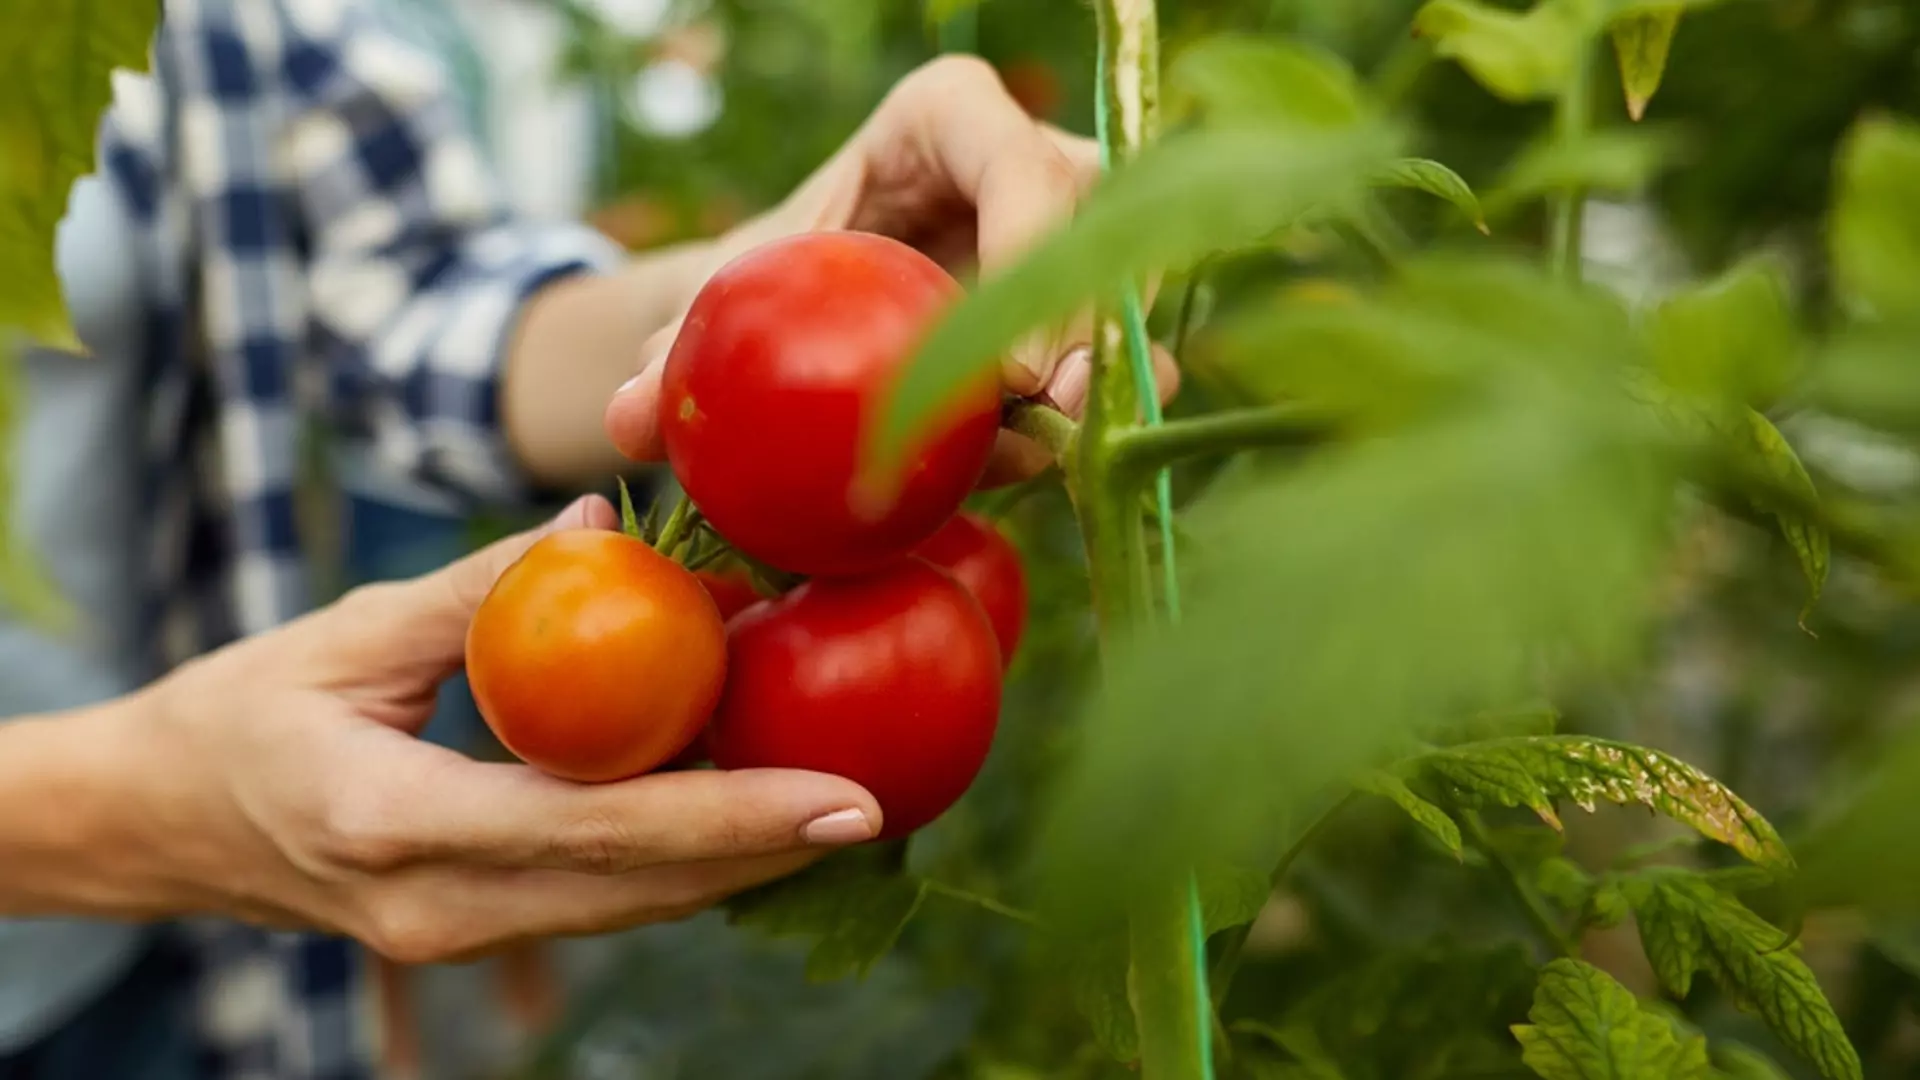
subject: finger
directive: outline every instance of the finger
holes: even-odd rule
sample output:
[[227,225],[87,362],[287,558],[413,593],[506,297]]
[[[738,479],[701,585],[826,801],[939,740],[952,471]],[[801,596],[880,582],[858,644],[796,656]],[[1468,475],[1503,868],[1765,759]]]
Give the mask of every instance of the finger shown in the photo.
[[[904,88],[914,101],[917,136],[935,165],[976,210],[979,264],[987,277],[1013,263],[1045,235],[1071,219],[1081,191],[1084,173],[1071,156],[1008,93],[992,66],[975,58],[949,57],[927,66]],[[1063,350],[1064,331],[1055,330],[1018,344],[1003,371],[1004,382],[1016,393],[1031,394],[1041,389]]]
[[[1045,402],[1071,417],[1077,418],[1084,414],[1090,388],[1091,370],[1091,349],[1082,349],[1070,354],[1060,365],[1043,396]],[[1150,350],[1158,398],[1163,405],[1174,397],[1180,384],[1180,376],[1176,360],[1169,351],[1157,343],[1150,343]]]
[[625,873],[650,866],[836,848],[877,836],[882,819],[879,806],[867,790],[841,777],[795,770],[701,770],[653,774],[622,782],[587,786],[559,780],[522,765],[482,763],[449,754],[436,754],[431,762],[417,755],[388,754],[387,761],[371,764],[334,823],[341,861],[368,870],[423,863],[476,864],[512,869],[551,869],[605,875]]
[[400,675],[431,681],[443,678],[461,664],[466,632],[474,614],[500,576],[542,538],[557,530],[582,528],[609,529],[617,525],[617,514],[604,496],[582,496],[542,526],[507,537],[437,571],[404,582],[386,583],[358,588],[305,624],[304,635],[312,654],[308,660],[321,668],[321,686],[340,678],[363,684],[384,676]]
[[679,331],[680,321],[653,336],[643,351],[639,374],[619,389],[608,404],[603,421],[608,437],[621,454],[634,461],[657,462],[665,459],[665,450],[658,423],[658,414],[665,357]]
[[998,434],[988,465],[977,487],[982,490],[989,490],[1024,481],[1037,475],[1053,464],[1053,455],[1047,449],[1031,439],[1010,430],[1002,430]]
[[707,909],[736,894],[803,869],[826,852],[814,850],[738,859],[669,865],[606,876],[555,870],[507,870],[467,867],[426,867],[396,875],[374,888],[349,920],[349,932],[380,954],[405,963],[456,962],[477,959],[528,940],[607,933],[643,925],[677,920]]

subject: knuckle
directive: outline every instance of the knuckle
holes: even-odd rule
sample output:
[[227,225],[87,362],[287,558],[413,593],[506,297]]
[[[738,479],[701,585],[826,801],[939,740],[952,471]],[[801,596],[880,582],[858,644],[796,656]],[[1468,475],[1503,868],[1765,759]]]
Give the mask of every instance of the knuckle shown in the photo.
[[317,855],[334,866],[365,873],[380,873],[395,869],[409,859],[412,853],[409,846],[394,832],[393,825],[397,809],[392,798],[377,785],[361,782],[351,782],[330,787],[323,802],[316,839]]
[[593,874],[610,875],[634,869],[641,865],[643,846],[638,835],[628,823],[604,811],[577,817],[556,831],[550,841],[555,859],[570,868]]
[[475,943],[462,940],[446,919],[439,916],[432,908],[409,895],[400,894],[387,897],[371,905],[367,915],[368,930],[363,936],[363,944],[390,961],[406,965],[429,964],[443,962],[473,948]]
[[923,88],[928,91],[948,91],[977,92],[983,89],[1003,90],[1003,86],[997,71],[991,63],[980,57],[962,54],[947,54],[927,62],[908,78],[917,90]]

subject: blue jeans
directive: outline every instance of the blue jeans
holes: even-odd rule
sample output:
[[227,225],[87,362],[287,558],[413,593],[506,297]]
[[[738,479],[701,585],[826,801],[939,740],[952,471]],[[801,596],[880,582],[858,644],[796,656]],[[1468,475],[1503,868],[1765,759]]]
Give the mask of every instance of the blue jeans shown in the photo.
[[0,1080],[197,1080],[207,1074],[201,1063],[193,1015],[193,962],[183,945],[164,933],[151,936],[152,943],[126,974],[74,1018],[44,1038],[11,1055],[0,1056]]

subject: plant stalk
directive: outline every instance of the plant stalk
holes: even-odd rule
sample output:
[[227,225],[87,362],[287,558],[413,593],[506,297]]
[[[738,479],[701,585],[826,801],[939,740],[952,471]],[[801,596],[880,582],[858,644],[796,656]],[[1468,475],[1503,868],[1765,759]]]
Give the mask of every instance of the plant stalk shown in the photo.
[[1232,410],[1169,422],[1153,427],[1139,427],[1109,436],[1115,443],[1113,456],[1116,468],[1130,477],[1143,478],[1178,461],[1214,453],[1227,453],[1251,447],[1309,447],[1326,442],[1333,434],[1333,425],[1323,415],[1293,403]]
[[[1583,216],[1587,192],[1583,187],[1573,186],[1557,192],[1551,205],[1549,248],[1551,269],[1568,281],[1579,281],[1583,274]],[[1556,100],[1553,121],[1553,139],[1563,145],[1577,143],[1586,137],[1592,110],[1592,77],[1595,47],[1590,43],[1580,49],[1570,81]]]
[[1499,872],[1499,876],[1544,941],[1562,957],[1577,958],[1579,954],[1578,944],[1547,907],[1545,902],[1526,881],[1505,854],[1498,849],[1479,814],[1469,809],[1461,814],[1461,822],[1468,838],[1487,855]]
[[[1210,975],[1210,995],[1215,1011],[1224,1003],[1238,968],[1253,924],[1249,923],[1227,929],[1220,936],[1220,949]],[[1271,873],[1268,880],[1275,890],[1280,887],[1297,861],[1325,831],[1335,818],[1360,796],[1358,790],[1352,790],[1314,819],[1289,847]]]

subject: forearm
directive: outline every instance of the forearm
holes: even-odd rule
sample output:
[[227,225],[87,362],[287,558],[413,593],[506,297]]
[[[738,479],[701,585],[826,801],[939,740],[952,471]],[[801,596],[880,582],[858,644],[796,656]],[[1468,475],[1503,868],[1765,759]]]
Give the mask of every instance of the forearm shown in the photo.
[[0,723],[0,917],[58,915],[122,918],[158,917],[190,907],[156,868],[163,856],[154,840],[167,828],[143,794],[153,774],[167,766],[141,747],[147,696],[138,693],[90,708]]
[[843,175],[857,164],[835,160],[826,165],[778,206],[714,240],[686,244],[638,255],[615,273],[566,277],[541,290],[526,307],[511,343],[503,381],[501,415],[509,441],[521,465],[539,482],[562,488],[593,483],[632,465],[609,442],[601,419],[616,389],[639,372],[648,340],[671,325],[687,307],[705,281],[730,260],[774,239],[815,228],[844,216],[844,191],[857,189]]
[[644,342],[670,324],[710,274],[728,257],[733,246],[707,240],[640,255],[614,273],[573,275],[542,289],[528,304],[510,348],[503,383],[502,421],[518,460],[537,481],[558,487],[575,487],[629,467],[605,436],[600,417],[617,388],[636,373]]

